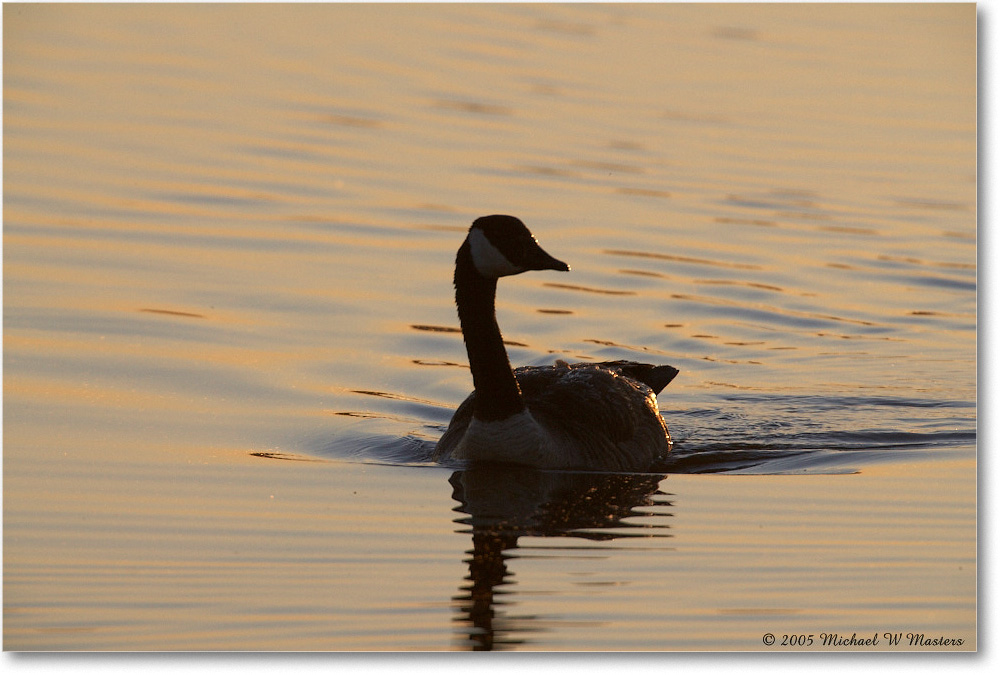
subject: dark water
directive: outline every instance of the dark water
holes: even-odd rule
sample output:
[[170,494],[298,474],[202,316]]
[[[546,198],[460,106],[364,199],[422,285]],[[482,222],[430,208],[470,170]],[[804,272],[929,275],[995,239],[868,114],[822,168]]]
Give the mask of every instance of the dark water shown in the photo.
[[[649,468],[652,473],[703,473],[729,471],[760,473],[822,471],[840,472],[858,461],[895,461],[975,445],[976,433],[965,421],[967,415],[976,413],[974,402],[910,400],[893,398],[732,395],[714,399],[716,407],[665,412],[675,444],[669,458]],[[343,411],[336,414],[367,421],[348,428],[325,447],[304,445],[311,452],[323,457],[406,465],[431,465],[435,439],[448,423],[422,422],[418,414],[412,417]],[[864,429],[846,430],[859,414],[892,416],[909,415],[913,430]],[[402,437],[392,428],[421,427]],[[279,458],[281,453],[261,453]],[[381,422],[386,431],[376,432]]]

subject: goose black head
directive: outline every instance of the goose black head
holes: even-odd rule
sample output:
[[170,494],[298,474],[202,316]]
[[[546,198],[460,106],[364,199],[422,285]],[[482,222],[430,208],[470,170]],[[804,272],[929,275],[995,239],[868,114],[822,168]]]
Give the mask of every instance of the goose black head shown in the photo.
[[470,229],[467,239],[473,264],[478,272],[484,277],[493,278],[517,274],[531,270],[548,270],[569,271],[569,265],[553,257],[542,249],[525,225],[516,217],[505,215],[491,215],[476,219]]

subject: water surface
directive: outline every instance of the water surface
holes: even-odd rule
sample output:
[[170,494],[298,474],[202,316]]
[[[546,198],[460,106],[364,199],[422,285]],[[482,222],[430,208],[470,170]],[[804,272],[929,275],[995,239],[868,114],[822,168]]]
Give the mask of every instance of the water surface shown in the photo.
[[[947,647],[879,644],[872,649],[976,649],[976,30],[974,5],[581,5],[77,6],[4,6],[4,649],[465,649],[625,650],[779,649],[782,634],[919,633],[963,641]],[[655,474],[616,476],[435,467],[429,452],[472,385],[452,300],[453,257],[472,219],[496,211],[519,216],[572,273],[535,273],[501,282],[497,312],[515,365],[627,358],[674,365],[682,372],[659,398],[676,450]]]

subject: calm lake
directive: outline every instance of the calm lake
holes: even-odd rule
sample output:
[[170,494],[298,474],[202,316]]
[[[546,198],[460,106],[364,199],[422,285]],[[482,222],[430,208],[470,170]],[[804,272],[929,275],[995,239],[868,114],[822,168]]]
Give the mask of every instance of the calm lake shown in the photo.
[[[968,651],[977,649],[977,66],[975,5],[460,5],[3,5],[3,645],[5,650],[507,650]],[[676,366],[681,372],[658,399],[676,446],[656,474],[604,474],[437,466],[430,453],[472,384],[453,299],[454,256],[473,218],[494,213],[517,215],[571,273],[536,272],[500,282],[497,312],[514,366],[626,358]]]

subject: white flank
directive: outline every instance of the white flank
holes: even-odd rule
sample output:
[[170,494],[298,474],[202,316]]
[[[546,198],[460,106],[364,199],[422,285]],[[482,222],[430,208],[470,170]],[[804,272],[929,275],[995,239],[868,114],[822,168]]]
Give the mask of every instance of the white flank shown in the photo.
[[472,260],[478,272],[486,278],[497,278],[510,275],[518,274],[526,270],[513,264],[490,242],[480,229],[476,228],[471,230],[468,236]]
[[460,442],[451,455],[456,458],[478,461],[491,461],[515,463],[538,467],[547,467],[560,466],[564,460],[546,433],[527,410],[503,420],[485,422],[473,418]]

